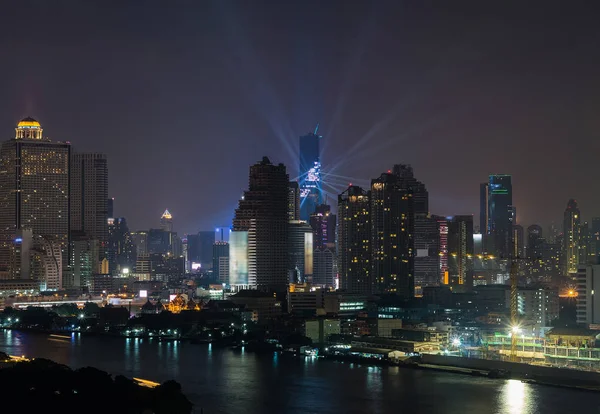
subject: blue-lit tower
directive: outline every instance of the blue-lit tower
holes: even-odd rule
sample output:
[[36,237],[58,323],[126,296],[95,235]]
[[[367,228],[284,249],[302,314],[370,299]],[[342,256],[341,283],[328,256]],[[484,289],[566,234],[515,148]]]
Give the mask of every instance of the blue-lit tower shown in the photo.
[[300,219],[307,221],[310,219],[310,215],[315,212],[316,207],[322,202],[322,192],[320,170],[321,170],[320,155],[320,140],[322,137],[318,135],[318,129],[319,125],[317,124],[315,131],[303,136],[299,137],[299,173],[300,201]]

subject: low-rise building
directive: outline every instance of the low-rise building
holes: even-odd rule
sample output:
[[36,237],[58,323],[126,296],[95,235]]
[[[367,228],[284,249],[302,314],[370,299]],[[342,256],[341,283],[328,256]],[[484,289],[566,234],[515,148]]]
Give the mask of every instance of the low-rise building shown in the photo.
[[336,319],[317,319],[315,320],[307,320],[305,323],[305,331],[304,335],[309,338],[315,343],[321,344],[327,342],[331,335],[338,335],[341,333],[341,329],[340,320]]

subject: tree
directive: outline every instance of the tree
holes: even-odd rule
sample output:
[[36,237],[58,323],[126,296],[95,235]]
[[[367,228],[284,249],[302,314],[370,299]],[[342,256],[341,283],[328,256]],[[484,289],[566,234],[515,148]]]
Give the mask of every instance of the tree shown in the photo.
[[97,304],[93,302],[86,302],[83,308],[83,312],[86,317],[97,316],[100,310],[100,306]]

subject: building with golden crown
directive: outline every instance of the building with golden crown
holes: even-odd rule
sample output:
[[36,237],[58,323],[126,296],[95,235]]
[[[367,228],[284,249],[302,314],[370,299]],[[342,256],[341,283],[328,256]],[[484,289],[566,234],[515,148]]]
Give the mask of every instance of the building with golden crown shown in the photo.
[[[54,142],[44,137],[41,125],[37,120],[27,117],[17,124],[15,138],[2,143],[0,152],[0,279],[22,279],[31,277],[31,274],[21,274],[21,269],[11,265],[10,253],[14,250],[13,245],[18,239],[17,235],[20,230],[31,230],[34,237],[39,236],[59,244],[62,254],[62,263],[68,263],[68,247],[70,227],[69,212],[70,182],[70,165],[71,145],[67,142]],[[55,280],[52,284],[53,288],[62,288],[61,282]]]

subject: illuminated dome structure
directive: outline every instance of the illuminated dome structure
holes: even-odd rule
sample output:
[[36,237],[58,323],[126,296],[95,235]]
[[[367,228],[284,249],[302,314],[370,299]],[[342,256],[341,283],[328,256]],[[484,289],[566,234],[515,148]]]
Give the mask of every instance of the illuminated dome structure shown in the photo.
[[36,120],[30,117],[28,117],[21,120],[18,124],[15,130],[16,132],[16,139],[30,139],[41,140],[43,136],[43,130],[40,123]]

